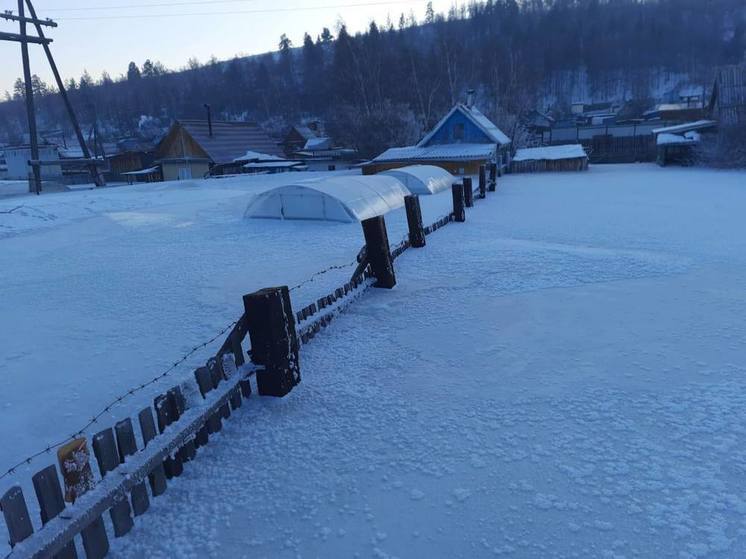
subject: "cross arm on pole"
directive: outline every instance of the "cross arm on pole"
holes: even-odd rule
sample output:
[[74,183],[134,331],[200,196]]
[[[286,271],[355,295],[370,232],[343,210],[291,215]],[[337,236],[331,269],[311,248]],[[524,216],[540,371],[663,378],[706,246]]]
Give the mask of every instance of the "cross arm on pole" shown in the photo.
[[24,37],[19,34],[3,32],[0,32],[0,41],[7,41],[23,43],[29,43],[47,45],[52,42],[52,39],[32,36],[28,36]]
[[48,18],[45,20],[35,18],[23,17],[16,15],[14,15],[12,11],[6,10],[0,14],[0,18],[10,21],[23,21],[30,24],[45,26],[50,27],[56,27],[59,25],[52,20]]

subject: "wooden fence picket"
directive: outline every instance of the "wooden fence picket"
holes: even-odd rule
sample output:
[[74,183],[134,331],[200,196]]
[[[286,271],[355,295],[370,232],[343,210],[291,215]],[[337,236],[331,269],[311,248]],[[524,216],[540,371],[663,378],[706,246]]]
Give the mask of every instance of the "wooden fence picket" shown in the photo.
[[[64,499],[56,468],[53,464],[36,473],[32,478],[33,484],[40,510],[40,514],[43,526],[51,520],[60,514],[65,508]],[[55,555],[55,559],[77,559],[78,556],[74,541],[69,541],[62,550]]]
[[[101,477],[103,478],[118,467],[120,462],[113,429],[109,428],[99,432],[93,436],[93,446],[94,454],[98,463]],[[110,515],[114,529],[115,537],[121,537],[125,535],[132,529],[133,525],[130,506],[126,494],[122,500],[114,504],[110,510]]]
[[[119,453],[120,463],[124,463],[127,457],[135,454],[138,450],[133,427],[131,419],[128,418],[115,424],[115,431]],[[134,515],[137,516],[144,514],[149,508],[149,498],[145,482],[142,482],[134,487],[131,492],[131,502]]]
[[9,542],[11,547],[13,547],[33,534],[33,528],[21,487],[17,486],[12,486],[0,499],[0,509],[2,510],[9,535]]
[[[138,419],[144,444],[146,447],[149,442],[155,438],[157,434],[152,412],[150,406],[140,411],[138,415]],[[167,488],[167,479],[165,473],[165,468],[163,462],[160,465],[155,467],[149,475],[149,479],[153,496],[158,496],[164,493]]]

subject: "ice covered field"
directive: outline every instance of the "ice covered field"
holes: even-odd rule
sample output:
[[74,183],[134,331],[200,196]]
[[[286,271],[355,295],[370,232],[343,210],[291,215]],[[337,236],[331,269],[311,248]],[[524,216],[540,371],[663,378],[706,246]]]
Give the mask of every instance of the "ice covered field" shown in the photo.
[[[399,285],[392,291],[372,291],[301,351],[303,382],[286,400],[255,399],[227,423],[218,443],[207,446],[128,536],[113,543],[115,557],[735,557],[746,555],[746,300],[742,294],[746,269],[746,173],[636,166],[595,166],[588,173],[520,175],[502,178],[500,190],[468,212],[467,224],[452,224],[428,238],[427,249],[406,252],[396,263]],[[252,185],[223,183],[211,190],[160,185],[42,197],[23,219],[0,214],[0,222],[13,228],[0,241],[2,413],[2,464],[79,419],[91,405],[168,363],[169,359],[235,317],[243,292],[278,282],[291,283],[326,265],[348,261],[360,245],[359,226],[240,221]],[[427,201],[427,222],[451,204],[447,193]],[[295,294],[296,305],[312,299],[325,285],[315,283]],[[403,216],[389,215],[392,243],[401,238]],[[0,212],[19,201],[0,201]]]

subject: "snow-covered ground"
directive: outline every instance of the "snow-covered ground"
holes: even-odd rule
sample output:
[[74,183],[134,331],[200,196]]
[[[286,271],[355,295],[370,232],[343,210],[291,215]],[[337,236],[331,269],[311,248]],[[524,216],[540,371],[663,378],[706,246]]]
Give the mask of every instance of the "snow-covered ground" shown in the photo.
[[[114,557],[736,557],[746,555],[746,444],[746,305],[742,284],[746,273],[746,173],[637,166],[596,166],[586,173],[504,176],[499,191],[468,212],[467,224],[452,224],[431,236],[425,249],[408,251],[396,262],[398,285],[393,291],[372,290],[301,352],[303,382],[286,400],[254,399],[229,420],[218,441],[204,449],[128,536],[114,543]],[[143,196],[141,187],[104,194],[118,208],[0,240],[1,307],[3,392],[1,446],[20,454],[140,376],[148,377],[177,353],[235,317],[242,293],[273,283],[291,283],[324,266],[347,261],[360,245],[359,226],[241,221],[250,186],[245,183],[175,191],[169,186]],[[446,192],[426,201],[426,222],[451,202]],[[307,302],[333,278],[312,283],[294,298],[296,306]],[[392,242],[404,231],[401,212],[389,217]],[[61,194],[65,201],[104,193]]]
[[[218,180],[153,184],[0,199],[0,377],[4,386],[0,394],[0,474],[24,457],[75,432],[115,397],[154,377],[196,345],[214,336],[242,313],[242,295],[270,285],[296,285],[328,266],[352,263],[364,242],[360,225],[244,219],[243,214],[254,194],[289,180],[287,174]],[[88,432],[96,432],[141,408],[216,351],[222,339],[197,354],[164,381],[125,400]],[[297,306],[308,304],[349,279],[354,266],[321,276],[292,294]],[[446,212],[451,202],[447,196],[425,202],[426,218],[432,220]],[[391,242],[399,241],[406,231],[403,209],[390,216]],[[16,477],[24,479],[54,459],[48,454],[22,469]],[[0,493],[13,479],[0,480]],[[293,174],[293,181],[307,174]]]
[[24,195],[29,193],[29,189],[28,181],[8,180],[0,180],[0,199],[7,197]]

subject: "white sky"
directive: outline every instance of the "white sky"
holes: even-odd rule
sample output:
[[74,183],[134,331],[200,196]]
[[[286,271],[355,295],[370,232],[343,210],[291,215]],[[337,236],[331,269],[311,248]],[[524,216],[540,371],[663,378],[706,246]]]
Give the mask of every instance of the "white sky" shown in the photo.
[[[337,20],[343,19],[351,32],[363,30],[373,18],[380,24],[385,23],[388,13],[396,25],[401,13],[409,14],[412,10],[419,21],[423,19],[427,0],[135,0],[33,0],[40,18],[51,17],[59,22],[58,29],[44,28],[47,36],[54,39],[52,50],[64,80],[73,77],[77,80],[85,68],[97,80],[105,69],[114,77],[124,73],[131,59],[142,65],[144,59],[159,60],[172,70],[183,67],[192,55],[203,62],[214,55],[219,59],[227,59],[239,54],[256,54],[276,49],[280,35],[285,32],[296,46],[300,46],[306,30],[315,38],[326,25],[333,33]],[[20,47],[17,43],[0,42],[0,94],[11,89],[14,81],[22,75]],[[51,84],[52,77],[40,46],[30,45],[32,70]],[[446,12],[455,0],[432,0],[436,12]],[[11,10],[17,13],[17,0],[0,0],[0,11]],[[17,23],[0,20],[0,31],[18,33]]]

